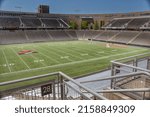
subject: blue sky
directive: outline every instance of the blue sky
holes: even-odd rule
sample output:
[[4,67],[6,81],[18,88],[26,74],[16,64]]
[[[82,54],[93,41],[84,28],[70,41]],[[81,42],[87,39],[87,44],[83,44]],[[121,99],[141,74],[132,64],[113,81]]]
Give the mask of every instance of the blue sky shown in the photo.
[[[128,12],[145,11],[149,11],[150,9],[150,0],[0,0],[0,10],[15,11],[21,11],[19,10],[26,12],[37,12],[37,8],[39,4],[45,4],[50,6],[50,12],[55,13],[74,14],[88,14],[88,13],[92,14],[96,14],[115,13],[124,13]],[[19,8],[20,7],[22,8]]]

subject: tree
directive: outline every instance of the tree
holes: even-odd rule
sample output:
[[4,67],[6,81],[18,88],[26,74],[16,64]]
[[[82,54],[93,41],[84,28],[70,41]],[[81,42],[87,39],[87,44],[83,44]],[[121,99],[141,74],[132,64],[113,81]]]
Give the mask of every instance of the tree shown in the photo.
[[77,29],[78,28],[78,24],[74,21],[70,21],[69,23],[70,29]]
[[93,25],[95,24],[91,23],[89,24],[88,25],[89,29],[93,29]]
[[105,21],[103,20],[101,20],[100,23],[100,27],[104,26],[105,25]]
[[81,24],[81,29],[88,29],[88,22],[86,21],[82,21]]
[[99,29],[99,25],[97,21],[95,21],[94,24],[94,30],[98,30]]

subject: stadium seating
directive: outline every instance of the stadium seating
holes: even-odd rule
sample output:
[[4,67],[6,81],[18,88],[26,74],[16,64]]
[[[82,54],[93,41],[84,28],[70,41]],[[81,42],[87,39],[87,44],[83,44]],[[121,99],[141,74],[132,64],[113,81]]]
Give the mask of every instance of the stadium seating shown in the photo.
[[[62,41],[67,40],[71,40],[71,37],[70,39],[69,35],[66,35],[68,34],[64,31],[63,31],[59,30],[61,31],[56,30],[52,30],[50,31],[46,31],[50,34],[48,35],[51,35],[52,39],[56,41],[60,41],[61,40]],[[74,39],[72,39],[72,40],[73,40]]]
[[64,19],[56,18],[46,18],[30,17],[32,16],[28,17],[19,16],[17,17],[12,17],[14,16],[6,17],[2,16],[1,18],[0,16],[0,29],[20,29],[18,28],[24,29],[28,28],[32,29],[33,27],[33,29],[38,28],[51,28],[58,29],[56,28],[67,29],[69,27],[67,23],[64,21],[62,20]]
[[141,29],[139,28],[150,20],[149,18],[136,18],[138,19],[134,19],[128,24],[127,29]]
[[20,21],[18,17],[0,17],[0,28],[3,29],[8,29],[6,28],[10,29],[19,28],[20,24]]
[[86,39],[84,40],[91,39],[96,39],[94,38],[98,36],[96,35],[98,35],[104,31],[99,30],[99,31],[90,30],[92,31],[84,30],[78,30],[80,31],[76,31],[77,36],[79,40],[82,39],[80,40]]
[[134,30],[138,30],[143,26],[150,21],[150,18],[142,18],[144,17],[140,18],[131,18],[127,17],[129,18],[125,18],[115,19],[113,20],[102,28],[106,29],[104,28],[109,29],[119,29]]
[[91,39],[96,38],[94,37],[100,33],[102,32],[100,31],[96,31],[92,30],[94,31],[85,31],[85,33],[84,38],[89,39]]
[[57,19],[49,18],[43,18],[40,20],[44,23],[42,24],[45,24],[45,27],[48,28],[54,28],[54,29],[58,28],[62,28],[61,24],[59,23]]
[[132,19],[116,19],[114,20],[108,25],[107,24],[107,28],[111,28],[110,29],[112,28],[114,29],[117,28],[115,29],[125,28],[127,23]]
[[27,43],[28,41],[25,35],[24,31],[19,30],[11,31],[5,30],[1,30],[0,33],[0,44],[13,44],[17,43],[15,44],[20,43]]
[[83,40],[84,39],[85,31],[83,30],[78,30],[76,31],[75,31],[79,40]]
[[131,44],[142,45],[146,46],[150,46],[150,32],[144,32],[140,34]]
[[11,31],[5,30],[1,30],[0,33],[0,44],[6,44],[23,43],[38,42],[51,41],[72,40],[76,40],[78,39],[76,34],[75,31],[64,31],[60,30],[62,31],[54,30],[23,30],[25,31],[21,30],[15,30]]
[[25,33],[27,38],[29,42],[36,42],[49,41],[51,39],[48,34],[45,30],[26,30]]
[[61,19],[59,19],[58,22],[60,23],[63,28],[68,28],[70,26],[68,24]]
[[[116,43],[130,44],[144,46],[150,46],[150,39],[149,41],[150,32],[143,32],[143,30],[149,30],[150,28],[150,18],[148,17],[142,17],[144,16],[138,17],[116,18],[114,19],[109,23],[102,28],[106,30],[68,30],[69,26],[66,22],[68,22],[66,17],[60,17],[56,15],[52,15],[30,14],[26,13],[28,14],[17,15],[13,16],[14,15],[1,15],[0,18],[0,44],[4,44],[23,43],[37,42],[48,41],[54,41],[75,40],[86,40],[91,39],[99,41],[111,42]],[[64,29],[66,30],[61,30]]]
[[65,31],[70,38],[70,39],[74,40],[78,40],[78,39],[77,35],[75,31],[67,30],[69,31]]
[[111,40],[111,42],[117,42],[126,44],[132,40],[139,32],[137,31],[132,32],[134,31],[121,31],[118,35]]
[[37,18],[21,18],[23,25],[24,23],[24,28],[38,28],[42,27],[40,20]]
[[94,39],[96,40],[107,41],[117,34],[118,32],[119,31],[114,31],[108,30],[110,31],[104,31],[99,35]]
[[117,43],[130,44],[144,46],[150,46],[150,41],[149,36],[150,38],[150,32],[129,31],[107,31],[102,31],[104,30],[98,31],[84,31],[58,30],[15,30],[11,31],[7,30],[1,30],[0,33],[0,44],[4,44],[23,43],[37,42],[52,41],[63,41],[83,39],[86,40],[91,39],[99,41],[113,42]]

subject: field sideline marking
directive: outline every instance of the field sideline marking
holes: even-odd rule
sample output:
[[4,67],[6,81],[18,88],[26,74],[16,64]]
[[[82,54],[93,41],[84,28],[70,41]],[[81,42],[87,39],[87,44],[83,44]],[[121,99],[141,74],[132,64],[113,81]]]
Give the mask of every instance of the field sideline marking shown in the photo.
[[[68,65],[79,63],[92,61],[99,60],[111,57],[122,55],[124,55],[137,52],[144,51],[146,50],[134,50],[136,51],[129,52],[118,54],[107,56],[100,57],[86,60],[77,61],[66,63],[54,65],[45,67],[36,68],[28,70],[24,70],[13,72],[10,73],[18,73],[28,71],[32,71],[41,69],[48,68],[56,67]],[[2,73],[4,74],[0,74],[1,75],[11,74],[9,73]],[[137,53],[136,55],[138,55]]]
[[14,49],[10,47],[10,48],[20,59],[29,70],[31,69],[25,61],[18,55]]
[[2,52],[4,56],[5,60],[9,70],[9,72],[12,72],[10,67],[6,56],[4,51],[2,49]]

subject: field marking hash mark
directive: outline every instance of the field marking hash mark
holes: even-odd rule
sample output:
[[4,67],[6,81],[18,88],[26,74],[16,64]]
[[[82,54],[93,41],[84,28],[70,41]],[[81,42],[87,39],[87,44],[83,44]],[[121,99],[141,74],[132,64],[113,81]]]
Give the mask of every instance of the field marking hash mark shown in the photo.
[[6,56],[4,50],[2,50],[2,52],[4,56],[5,60],[9,70],[9,72],[12,72],[10,67]]
[[[92,61],[99,60],[111,57],[119,56],[120,55],[124,55],[137,52],[144,51],[146,50],[142,50],[138,51],[140,50],[137,50],[128,52],[124,53],[121,53],[113,55],[100,57],[90,59],[86,60],[77,61],[66,63],[54,65],[45,67],[36,68],[27,70],[24,70],[13,72],[10,73],[18,73],[28,71],[41,70],[39,69],[49,68],[63,66],[67,65],[71,65],[79,63]],[[0,75],[11,74],[9,73],[2,73],[4,74],[0,74]],[[138,55],[137,53],[136,55]]]

